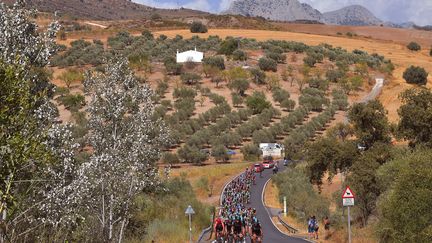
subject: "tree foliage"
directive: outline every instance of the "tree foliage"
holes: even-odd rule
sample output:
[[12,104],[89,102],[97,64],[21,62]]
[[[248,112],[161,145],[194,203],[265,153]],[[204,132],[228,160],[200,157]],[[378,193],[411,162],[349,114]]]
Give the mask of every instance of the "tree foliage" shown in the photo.
[[412,51],[419,51],[421,50],[421,46],[416,42],[410,42],[407,46],[408,49]]
[[387,113],[382,104],[378,100],[374,100],[367,103],[360,103],[354,104],[352,108],[349,111],[348,117],[353,125],[356,136],[362,144],[363,144],[368,148],[372,146],[375,142],[390,143],[390,132],[388,120],[386,115]]
[[193,21],[190,27],[191,34],[192,33],[207,33],[208,29],[207,28],[203,23],[198,21]]
[[266,99],[265,94],[261,92],[255,91],[252,95],[247,97],[246,99],[246,103],[247,107],[253,111],[253,114],[258,114],[262,112],[263,110],[271,107],[271,103]]
[[428,76],[428,74],[425,69],[421,67],[411,66],[408,68],[407,68],[403,74],[403,78],[405,79],[407,83],[421,85],[426,85]]
[[431,148],[432,144],[432,91],[425,89],[409,89],[402,93],[400,97],[403,105],[399,108],[398,112],[400,119],[398,126],[398,132],[401,137],[409,140],[412,146],[419,145],[425,145]]

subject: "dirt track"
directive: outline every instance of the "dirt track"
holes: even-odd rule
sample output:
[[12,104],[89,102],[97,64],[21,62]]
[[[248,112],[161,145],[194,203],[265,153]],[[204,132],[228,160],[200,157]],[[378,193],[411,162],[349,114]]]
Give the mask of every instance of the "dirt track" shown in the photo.
[[[398,118],[397,113],[400,103],[398,96],[400,93],[410,87],[403,79],[402,75],[404,71],[408,66],[413,65],[420,66],[426,68],[429,73],[432,73],[432,57],[428,56],[429,49],[416,53],[409,51],[404,45],[371,39],[359,39],[342,37],[326,36],[310,34],[276,31],[252,30],[224,29],[212,29],[207,33],[198,35],[204,37],[211,35],[217,35],[223,38],[227,36],[234,36],[239,37],[254,38],[258,40],[266,40],[270,39],[289,40],[303,42],[310,45],[317,45],[321,43],[327,43],[335,46],[339,46],[349,50],[360,49],[371,53],[375,52],[388,58],[396,65],[396,69],[394,73],[394,78],[388,81],[383,90],[380,99],[388,110],[390,120],[395,122]],[[160,31],[155,34],[164,34],[170,37],[174,37],[177,33],[187,38],[196,35],[187,30],[171,30],[169,31]],[[431,83],[432,77],[429,77],[429,83],[428,87],[432,87]]]

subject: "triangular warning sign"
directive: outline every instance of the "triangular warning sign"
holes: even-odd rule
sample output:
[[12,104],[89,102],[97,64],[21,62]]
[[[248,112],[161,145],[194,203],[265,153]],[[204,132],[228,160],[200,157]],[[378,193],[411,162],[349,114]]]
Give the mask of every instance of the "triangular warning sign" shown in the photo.
[[342,198],[354,198],[355,196],[350,188],[347,186],[342,196]]

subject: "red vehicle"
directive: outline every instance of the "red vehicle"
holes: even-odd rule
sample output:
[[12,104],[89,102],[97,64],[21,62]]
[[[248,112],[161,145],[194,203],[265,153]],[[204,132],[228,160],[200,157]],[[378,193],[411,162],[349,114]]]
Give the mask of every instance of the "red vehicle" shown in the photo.
[[274,165],[275,165],[272,157],[270,156],[266,156],[268,157],[264,157],[264,159],[263,163],[262,163],[265,169],[269,169],[274,167]]
[[254,165],[254,171],[257,173],[264,171],[264,167],[262,163],[258,163]]

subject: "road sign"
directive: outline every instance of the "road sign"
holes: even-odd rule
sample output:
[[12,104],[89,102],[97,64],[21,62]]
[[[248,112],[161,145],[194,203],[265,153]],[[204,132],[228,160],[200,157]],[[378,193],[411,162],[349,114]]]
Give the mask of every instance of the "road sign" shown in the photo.
[[354,206],[354,198],[343,198],[343,206]]
[[355,198],[355,196],[351,189],[347,186],[342,196],[343,199],[348,198]]

